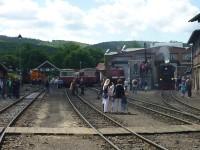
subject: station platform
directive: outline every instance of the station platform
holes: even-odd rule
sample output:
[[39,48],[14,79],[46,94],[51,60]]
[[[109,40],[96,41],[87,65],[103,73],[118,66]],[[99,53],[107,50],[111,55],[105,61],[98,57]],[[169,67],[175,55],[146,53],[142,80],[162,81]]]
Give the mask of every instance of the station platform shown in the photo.
[[[8,127],[10,128],[6,128],[6,133],[9,134],[31,134],[50,135],[96,135],[97,133],[91,128],[78,127],[68,128],[54,128],[34,127]],[[169,126],[151,127],[128,127],[131,131],[142,134],[147,134],[164,133],[168,133],[187,132],[195,132],[200,131],[200,125],[171,125],[173,126]],[[130,133],[124,129],[119,127],[120,128],[105,128],[99,129],[100,132],[105,135],[128,134]]]
[[38,98],[38,99],[42,99],[45,95],[46,93],[45,92],[41,94]]
[[35,92],[25,97],[27,99],[33,99],[37,97],[40,92]]
[[77,135],[75,134],[79,135],[84,134],[82,135],[95,134],[97,133],[91,128],[78,127],[66,128],[53,128],[37,127],[8,127],[5,132],[7,133],[14,134],[40,134],[57,135]]

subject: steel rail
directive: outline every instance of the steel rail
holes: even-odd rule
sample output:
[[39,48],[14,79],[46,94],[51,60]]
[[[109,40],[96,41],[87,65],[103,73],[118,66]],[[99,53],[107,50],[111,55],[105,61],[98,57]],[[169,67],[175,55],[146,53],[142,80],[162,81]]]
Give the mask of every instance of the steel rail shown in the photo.
[[[171,95],[172,94],[168,95],[167,95],[162,92],[161,94],[163,99],[163,102],[167,104],[165,105],[167,105],[172,108],[182,112],[189,115],[194,117],[195,118],[196,117],[199,121],[200,119],[200,117],[192,113],[185,110],[183,110],[174,106],[166,101],[166,99],[170,99],[169,95],[170,97]],[[172,97],[175,101],[175,103],[181,104],[182,105],[182,104]],[[185,107],[190,109],[192,109],[188,107],[184,105],[183,105]]]
[[75,111],[88,125],[102,138],[107,142],[114,148],[117,150],[121,150],[121,149],[108,139],[97,129],[85,118],[75,106],[70,99],[70,98],[67,92],[65,90],[65,93],[69,102],[72,106]]
[[102,112],[102,111],[99,110],[92,105],[87,102],[87,101],[82,98],[83,97],[78,96],[81,100],[93,109],[95,110],[101,114],[106,118],[110,120],[116,124],[120,127],[134,135],[142,140],[155,147],[161,150],[166,150],[168,149],[164,147],[144,137],[135,132],[134,132],[121,124],[110,117]]
[[19,99],[12,103],[6,106],[0,110],[0,113],[2,113],[8,109],[21,101],[26,97],[32,93],[35,92],[39,91],[41,89],[36,89],[38,90],[35,90],[19,98]]
[[183,105],[184,105],[199,112],[200,115],[200,109],[199,109],[188,104],[182,101],[180,101],[180,99],[176,97],[173,93],[173,91],[170,92],[170,93],[173,98],[177,101]]
[[164,116],[178,121],[189,125],[192,125],[193,123],[179,118],[166,114],[163,113],[156,110],[150,109],[152,108],[147,108],[147,107],[136,104],[132,102],[128,101],[129,104],[134,105],[136,106],[144,109],[158,114]]
[[[144,109],[158,114],[166,117],[171,118],[180,122],[182,122],[186,124],[190,124],[188,125],[194,124],[194,123],[184,120],[183,119],[172,116],[158,111],[156,110],[150,109],[152,108],[147,108],[147,107],[136,104],[132,102],[128,101],[129,104],[134,105],[136,106]],[[137,100],[134,98],[127,97],[129,98],[127,99],[131,99],[135,101],[143,102],[149,104],[154,105],[158,107],[160,107],[164,109],[167,109],[172,111],[176,111],[177,110],[171,109],[169,109],[163,106],[159,105],[146,102],[138,100]],[[97,91],[98,91],[98,89],[92,88],[90,89]],[[192,116],[186,113],[183,114],[188,115],[191,117]],[[182,112],[178,111],[177,112],[181,113]]]
[[24,112],[28,109],[28,106],[29,108],[32,103],[33,105],[33,102],[45,91],[43,90],[34,98],[32,98],[34,99],[30,101],[18,114],[14,116],[14,117],[9,123],[3,130],[0,137],[0,150],[3,142],[3,140],[6,134],[6,129],[14,124],[16,121],[23,113]]
[[[129,103],[140,102],[145,104],[150,105],[163,109],[167,111],[167,110],[171,111],[175,113],[180,113],[178,114],[184,115],[188,117],[192,117],[194,119],[199,120],[200,123],[200,118],[192,114],[187,113],[179,110],[168,108],[164,106],[148,102],[142,101],[143,100],[138,100],[134,98],[129,97],[127,98],[135,101],[131,102],[129,100]],[[194,124],[195,123],[190,122],[190,124]],[[175,118],[179,119],[181,118],[176,117]],[[186,120],[181,119],[181,120],[185,121]],[[173,115],[172,117],[174,117]]]

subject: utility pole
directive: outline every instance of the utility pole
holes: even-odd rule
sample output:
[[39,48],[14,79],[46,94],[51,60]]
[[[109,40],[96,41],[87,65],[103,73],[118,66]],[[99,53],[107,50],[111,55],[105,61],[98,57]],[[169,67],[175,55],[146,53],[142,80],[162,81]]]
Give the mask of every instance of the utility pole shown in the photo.
[[147,62],[147,54],[146,50],[147,46],[145,41],[144,43],[144,47],[145,49],[144,53],[145,61],[145,65]]
[[[22,64],[21,59],[22,59],[21,56],[21,50],[20,45],[18,51],[19,49],[19,71],[20,81],[20,85],[22,85],[22,65],[21,62]],[[20,33],[17,38],[20,40],[22,39],[22,37]]]
[[80,61],[80,70],[82,67],[82,61]]

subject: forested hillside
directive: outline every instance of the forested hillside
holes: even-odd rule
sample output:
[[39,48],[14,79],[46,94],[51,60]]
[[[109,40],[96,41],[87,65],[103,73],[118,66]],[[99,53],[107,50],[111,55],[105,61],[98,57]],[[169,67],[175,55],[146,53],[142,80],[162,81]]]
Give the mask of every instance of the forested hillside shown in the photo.
[[80,68],[80,62],[82,63],[82,67],[95,67],[99,62],[103,62],[103,57],[106,49],[110,49],[113,51],[121,49],[125,44],[127,48],[132,47],[139,48],[144,46],[144,41],[121,41],[105,42],[97,44],[91,45],[83,43],[71,41],[58,40],[54,40],[50,42],[48,41],[44,41],[36,39],[26,38],[20,36],[14,37],[0,36],[0,63],[2,63],[10,69],[15,71],[20,70],[27,73],[31,69],[35,68],[46,60],[48,60],[60,68]]

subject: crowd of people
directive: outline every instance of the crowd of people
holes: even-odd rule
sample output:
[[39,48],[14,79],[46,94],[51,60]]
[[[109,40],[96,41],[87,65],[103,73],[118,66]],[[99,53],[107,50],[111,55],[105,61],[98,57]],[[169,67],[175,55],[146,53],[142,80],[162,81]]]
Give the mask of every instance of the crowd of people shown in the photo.
[[105,82],[102,82],[102,98],[103,110],[106,114],[107,112],[116,113],[126,113],[128,112],[127,103],[127,96],[128,94],[126,85],[124,85],[121,79],[118,79],[116,85],[114,85],[114,83],[109,80],[111,79],[106,79]]
[[10,79],[12,78],[8,78],[7,80],[3,78],[0,78],[0,94],[2,99],[11,98],[9,99],[14,98],[18,99],[20,96],[20,80],[16,78]]
[[80,94],[83,95],[84,95],[84,91],[85,87],[84,79],[82,78],[81,77],[79,81],[77,78],[74,78],[71,83],[70,86],[70,88],[72,95],[75,95],[79,93],[79,90],[78,90],[80,87]]
[[[130,89],[131,92],[136,95],[138,90],[142,90],[147,91],[148,89],[148,85],[146,81],[142,81],[138,79],[133,79],[130,84],[126,79],[124,82],[120,79],[118,79],[116,83],[111,82],[111,80],[107,78],[106,80],[104,79],[101,83],[100,93],[99,91],[98,94],[98,99],[102,98],[103,110],[106,113],[128,113],[127,98]],[[192,89],[192,82],[190,78],[185,79],[184,77],[181,81],[176,81],[176,85],[178,91],[179,89],[184,97],[186,92],[188,93],[188,97],[191,97],[192,93],[191,91]],[[83,79],[82,77],[79,81],[77,78],[74,78],[70,85],[70,88],[72,95],[77,95],[79,92],[79,87],[80,89],[80,94],[84,96],[84,92],[85,84]]]

